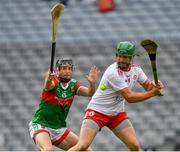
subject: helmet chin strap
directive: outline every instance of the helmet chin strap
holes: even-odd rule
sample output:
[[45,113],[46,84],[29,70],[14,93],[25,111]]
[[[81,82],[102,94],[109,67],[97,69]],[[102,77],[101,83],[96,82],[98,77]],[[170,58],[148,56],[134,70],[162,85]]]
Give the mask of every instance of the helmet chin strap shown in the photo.
[[63,77],[59,77],[60,81],[64,83],[67,83],[72,79],[68,79]]

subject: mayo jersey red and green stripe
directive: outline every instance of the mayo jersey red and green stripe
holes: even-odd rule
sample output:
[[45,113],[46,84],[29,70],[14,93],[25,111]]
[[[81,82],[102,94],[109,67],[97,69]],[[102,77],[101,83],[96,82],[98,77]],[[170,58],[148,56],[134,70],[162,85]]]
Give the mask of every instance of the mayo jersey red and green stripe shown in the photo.
[[59,78],[54,78],[53,81],[55,85],[55,88],[51,91],[47,91],[43,90],[41,97],[41,102],[40,102],[38,110],[35,113],[32,119],[33,124],[34,123],[38,123],[44,126],[52,128],[57,129],[57,128],[66,127],[66,119],[70,108],[74,98],[77,92],[80,87],[80,82],[75,80],[76,79],[72,79],[67,83],[62,83],[57,79]]

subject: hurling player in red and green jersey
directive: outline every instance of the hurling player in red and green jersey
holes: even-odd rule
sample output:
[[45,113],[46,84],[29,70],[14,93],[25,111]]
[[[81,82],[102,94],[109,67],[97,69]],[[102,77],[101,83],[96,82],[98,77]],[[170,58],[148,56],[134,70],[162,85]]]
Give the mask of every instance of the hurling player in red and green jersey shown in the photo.
[[[80,82],[72,78],[74,66],[72,59],[65,58],[57,61],[56,68],[55,72],[48,71],[45,81],[44,88],[42,92],[41,99],[39,106],[32,118],[31,122],[29,124],[29,128],[30,134],[35,143],[40,151],[53,151],[53,145],[57,146],[63,150],[67,150],[73,146],[78,142],[78,136],[68,129],[66,124],[66,120],[68,113],[73,101],[75,95],[86,96],[91,96],[94,94],[99,71],[95,66],[91,67],[89,73],[86,77],[89,83],[88,87],[80,85]],[[90,147],[85,150],[91,150]]]

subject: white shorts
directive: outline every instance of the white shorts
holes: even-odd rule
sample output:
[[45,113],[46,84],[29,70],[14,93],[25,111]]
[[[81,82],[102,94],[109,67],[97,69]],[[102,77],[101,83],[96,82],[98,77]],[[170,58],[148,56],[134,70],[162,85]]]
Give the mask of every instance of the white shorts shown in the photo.
[[66,138],[70,131],[70,129],[66,128],[64,128],[54,129],[43,126],[37,123],[32,123],[32,120],[29,124],[29,130],[31,138],[34,140],[35,143],[35,137],[38,133],[43,132],[47,132],[49,135],[51,139],[53,145],[57,145],[61,142]]

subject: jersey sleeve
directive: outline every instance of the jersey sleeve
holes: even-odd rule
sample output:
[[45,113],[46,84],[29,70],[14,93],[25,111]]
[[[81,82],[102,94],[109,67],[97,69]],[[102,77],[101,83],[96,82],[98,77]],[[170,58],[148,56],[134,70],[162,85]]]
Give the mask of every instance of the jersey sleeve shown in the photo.
[[118,91],[123,89],[129,86],[127,84],[125,81],[124,77],[121,75],[116,74],[118,73],[114,74],[116,73],[109,73],[107,77],[108,84],[112,87],[113,90]]
[[138,78],[137,81],[141,84],[143,84],[147,79],[147,77],[143,70],[139,67],[137,69],[138,74]]
[[54,77],[52,80],[54,84],[54,86],[55,88],[58,84],[58,78]]
[[80,81],[77,81],[76,91],[75,92],[77,93],[79,89],[81,86],[81,85]]

